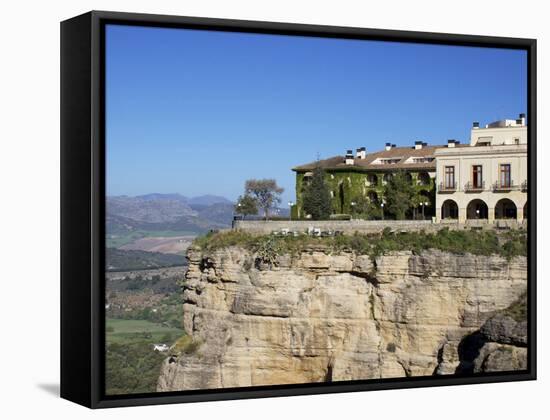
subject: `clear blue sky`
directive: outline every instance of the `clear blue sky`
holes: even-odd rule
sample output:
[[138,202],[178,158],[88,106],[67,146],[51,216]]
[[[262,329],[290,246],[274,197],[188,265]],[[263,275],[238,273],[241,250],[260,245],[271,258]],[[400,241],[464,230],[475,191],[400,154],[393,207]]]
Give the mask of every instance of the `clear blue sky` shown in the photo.
[[177,192],[189,196],[216,194],[234,200],[242,191],[245,180],[251,178],[275,178],[285,189],[283,203],[294,199],[294,174],[290,167],[343,153],[365,145],[368,151],[380,150],[386,141],[402,145],[412,145],[417,138],[432,144],[444,144],[449,137],[467,142],[472,121],[489,122],[502,118],[516,118],[520,112],[526,112],[527,94],[526,53],[522,51],[269,35],[157,28],[128,27],[108,25],[106,41],[107,193],[111,195]]

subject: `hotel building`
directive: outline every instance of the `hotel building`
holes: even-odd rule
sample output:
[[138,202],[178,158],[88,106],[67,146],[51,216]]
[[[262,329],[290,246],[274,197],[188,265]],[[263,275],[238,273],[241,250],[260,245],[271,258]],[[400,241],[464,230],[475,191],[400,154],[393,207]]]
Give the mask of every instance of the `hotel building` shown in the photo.
[[527,216],[527,127],[524,113],[515,120],[500,120],[480,128],[479,123],[473,123],[469,144],[462,145],[453,140],[449,140],[447,147],[439,148],[434,153],[436,164],[436,222],[458,221],[462,223],[472,220],[492,222],[499,219],[514,219],[522,222]]

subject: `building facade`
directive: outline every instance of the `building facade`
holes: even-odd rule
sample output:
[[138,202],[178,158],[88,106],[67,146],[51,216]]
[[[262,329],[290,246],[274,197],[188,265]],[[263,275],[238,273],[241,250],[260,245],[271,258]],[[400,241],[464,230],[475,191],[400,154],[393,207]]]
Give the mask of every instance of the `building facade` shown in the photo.
[[435,152],[436,168],[436,222],[454,221],[465,222],[469,220],[485,220],[490,223],[499,219],[514,219],[522,222],[527,214],[527,127],[524,114],[520,114],[517,120],[503,120],[492,123],[480,128],[478,123],[474,123],[471,132],[469,144],[461,145],[450,140],[446,148],[440,148]]
[[384,150],[368,154],[364,147],[356,150],[356,155],[349,149],[345,156],[337,156],[292,168],[296,173],[296,203],[292,208],[292,217],[297,218],[307,217],[302,210],[303,203],[302,196],[305,187],[313,175],[314,168],[318,165],[324,170],[325,180],[329,187],[333,214],[354,214],[353,206],[362,199],[380,207],[382,215],[384,203],[383,196],[384,187],[390,178],[398,171],[404,171],[419,195],[425,196],[424,202],[429,204],[422,209],[425,217],[432,217],[435,205],[435,183],[436,167],[434,154],[438,146],[430,146],[421,141],[416,141],[412,147],[397,147],[393,144],[387,142]]
[[419,140],[411,147],[399,147],[387,142],[383,151],[368,153],[364,147],[357,149],[355,155],[349,149],[345,156],[337,156],[292,168],[296,173],[296,203],[291,210],[293,219],[307,217],[303,210],[303,190],[313,175],[314,168],[319,165],[325,173],[325,180],[329,187],[333,214],[354,214],[354,203],[364,199],[380,208],[383,215],[384,197],[384,186],[397,171],[404,171],[418,194],[426,198],[422,202],[422,214],[427,218],[433,217],[436,222],[465,222],[472,220],[492,222],[501,219],[513,219],[522,222],[527,216],[527,127],[525,114],[520,114],[516,120],[502,120],[487,124],[483,129],[474,121],[468,144],[461,144],[454,140],[448,140],[446,145],[431,146]]

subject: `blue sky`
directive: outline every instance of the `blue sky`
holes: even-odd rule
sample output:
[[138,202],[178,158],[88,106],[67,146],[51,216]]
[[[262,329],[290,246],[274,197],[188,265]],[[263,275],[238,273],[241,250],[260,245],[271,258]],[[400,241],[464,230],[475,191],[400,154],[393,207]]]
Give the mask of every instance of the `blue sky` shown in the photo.
[[348,149],[364,146],[370,151],[380,150],[387,141],[401,145],[411,145],[419,139],[432,144],[444,144],[449,137],[467,142],[472,120],[484,124],[500,118],[515,118],[527,108],[527,71],[525,51],[253,34],[108,25],[106,41],[106,92],[107,194],[112,195],[135,195],[153,192],[169,193],[176,192],[189,196],[216,194],[234,200],[242,191],[245,180],[251,178],[275,178],[284,189],[283,203],[294,199],[294,179],[293,166],[344,153]]

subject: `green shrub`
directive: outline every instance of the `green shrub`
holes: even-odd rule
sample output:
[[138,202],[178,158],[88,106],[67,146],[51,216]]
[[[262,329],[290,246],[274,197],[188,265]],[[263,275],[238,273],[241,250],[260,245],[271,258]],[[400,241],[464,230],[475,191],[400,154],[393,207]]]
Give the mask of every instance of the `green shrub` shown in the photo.
[[270,235],[255,235],[240,231],[230,231],[211,234],[197,239],[193,244],[205,252],[232,246],[240,246],[256,254],[267,263],[276,264],[276,256],[287,253],[295,256],[306,249],[313,247],[324,249],[329,253],[347,251],[374,257],[393,251],[410,250],[415,253],[428,249],[436,249],[447,252],[460,254],[467,253],[478,255],[499,255],[509,259],[514,257],[527,255],[527,235],[525,231],[510,231],[506,232],[459,230],[442,229],[435,233],[417,232],[394,233],[390,228],[385,228],[381,234],[360,234],[326,237],[315,237],[306,235],[278,237]]
[[351,215],[347,214],[331,214],[329,217],[330,220],[351,220]]
[[173,353],[175,353],[179,355],[184,354],[188,355],[193,354],[197,351],[201,344],[199,340],[194,339],[188,335],[184,335],[177,340],[174,344],[171,349]]

